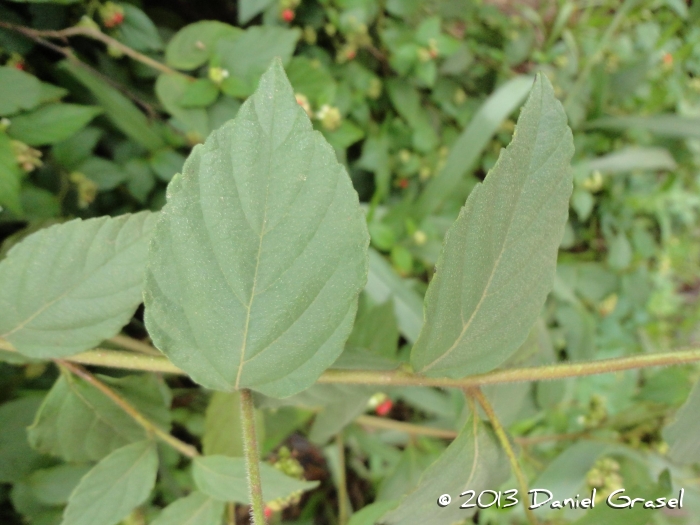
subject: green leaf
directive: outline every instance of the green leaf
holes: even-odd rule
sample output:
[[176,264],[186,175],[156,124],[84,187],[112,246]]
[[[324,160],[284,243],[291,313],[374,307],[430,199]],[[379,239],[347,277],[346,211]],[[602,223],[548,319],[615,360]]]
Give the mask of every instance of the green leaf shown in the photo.
[[364,291],[376,302],[381,304],[391,297],[394,304],[394,309],[400,331],[409,342],[414,343],[418,338],[423,322],[423,299],[416,291],[409,286],[407,282],[398,275],[387,261],[374,249],[369,249],[369,268],[368,281]]
[[167,506],[150,525],[220,525],[225,506],[224,502],[216,500],[198,491],[195,491],[185,497],[179,499]]
[[105,339],[115,335],[129,320],[140,303],[147,249],[156,216],[148,211],[136,214],[83,220],[77,219],[41,230],[29,236],[10,250],[0,266],[0,338],[7,340],[21,353],[30,357],[51,358],[71,355],[93,347]]
[[397,506],[398,501],[384,501],[371,503],[352,515],[347,525],[375,525],[382,516]]
[[191,153],[182,172],[169,184],[167,204],[158,223],[150,251],[145,292],[147,326],[154,343],[197,382],[210,388],[224,390],[248,388],[283,398],[309,387],[339,355],[352,327],[358,295],[366,279],[368,234],[356,193],[347,174],[319,133],[314,132],[304,110],[298,105],[278,60],[262,78],[258,92],[242,106],[236,118],[215,132]]
[[598,170],[604,173],[609,173],[614,174],[627,172],[635,170],[647,170],[651,171],[664,170],[672,170],[676,168],[677,164],[667,149],[655,147],[630,147],[596,158],[585,160],[576,165],[576,169]]
[[2,66],[0,69],[0,116],[10,116],[22,110],[28,110],[33,108],[39,104],[41,93],[41,82],[34,76],[10,66]]
[[57,162],[65,169],[72,171],[83,161],[89,158],[103,134],[103,130],[96,127],[87,127],[63,142],[58,143],[53,146],[52,153]]
[[447,233],[442,254],[437,264],[437,272],[430,284],[425,299],[425,323],[410,357],[416,371],[433,376],[459,377],[491,370],[503,362],[524,342],[552,287],[556,266],[557,251],[564,232],[572,186],[572,177],[569,162],[573,152],[573,141],[562,106],[555,98],[551,84],[544,75],[540,75],[521,113],[513,140],[484,181],[473,189],[457,220]]
[[[42,452],[60,457],[67,461],[81,462],[98,460],[124,445],[145,439],[149,436],[144,429],[103,393],[81,379],[64,373],[55,383],[40,408],[32,425],[28,430],[29,443],[36,449]],[[160,386],[155,376],[129,376],[119,379],[99,377],[103,381],[133,405],[144,415],[165,430],[170,427],[169,399]]]
[[30,396],[7,402],[0,405],[0,460],[0,483],[11,483],[21,480],[40,464],[41,458],[28,444],[26,428],[31,422],[42,400],[40,396]]
[[153,151],[160,149],[165,146],[162,138],[148,119],[132,102],[114,87],[102,79],[96,76],[89,70],[67,60],[59,62],[59,67],[69,73],[91,92],[93,96],[104,110],[106,115],[115,126],[127,136],[148,150]]
[[195,134],[195,138],[202,141],[207,135],[209,131],[209,127],[207,111],[202,108],[186,108],[180,105],[180,101],[193,83],[180,76],[163,74],[158,77],[155,87],[156,95],[165,108],[176,120],[176,125],[186,133]]
[[14,117],[8,130],[9,134],[14,138],[32,146],[38,146],[57,143],[67,139],[74,135],[96,116],[102,112],[100,108],[73,104],[55,103],[43,106],[33,111]]
[[444,166],[437,176],[429,182],[416,203],[416,211],[420,217],[426,217],[436,210],[449,198],[465,175],[473,169],[484,150],[505,119],[514,112],[526,97],[532,86],[532,77],[519,76],[510,80],[490,95],[477,111],[467,127],[453,144]]
[[189,84],[179,101],[179,105],[185,108],[200,107],[207,107],[215,102],[219,94],[218,86],[208,79],[198,79]]
[[268,6],[272,4],[274,0],[240,0],[238,3],[238,23],[242,25],[248,23],[253,18],[265,10]]
[[684,405],[678,411],[673,422],[663,430],[663,435],[664,439],[670,446],[669,455],[673,461],[682,464],[687,464],[700,463],[700,441],[697,439],[700,434],[700,399],[700,382],[696,382]]
[[175,174],[180,172],[186,159],[184,156],[172,149],[169,148],[156,152],[151,158],[149,163],[151,168],[160,179],[166,182],[169,182]]
[[[200,491],[218,500],[246,504],[250,504],[245,459],[215,455],[197,457],[193,462],[193,476],[195,483]],[[281,498],[287,498],[295,493],[310,490],[319,485],[317,481],[310,482],[289,477],[269,464],[261,461],[260,466],[261,481],[264,501],[270,501]]]
[[[214,392],[205,413],[204,434],[202,438],[203,451],[205,455],[224,455],[234,457],[240,457],[244,456],[240,409],[240,394],[236,392]],[[262,413],[256,410],[256,434],[259,442],[264,441],[265,429]]]
[[84,174],[95,183],[100,191],[107,191],[115,188],[128,180],[129,174],[120,166],[109,160],[94,156],[88,158],[77,167],[76,171]]
[[303,56],[297,56],[292,58],[286,69],[289,79],[296,93],[300,93],[306,96],[313,105],[318,106],[324,104],[332,104],[335,98],[337,85],[331,73],[317,60],[312,60]]
[[431,453],[426,453],[422,451],[416,446],[410,442],[401,454],[401,458],[390,473],[381,481],[377,490],[376,501],[394,501],[392,508],[396,507],[396,503],[407,493],[414,490],[420,482],[421,477],[425,471],[437,458],[435,452]]
[[438,137],[422,102],[418,91],[408,83],[404,81],[396,79],[391,79],[386,85],[390,99],[397,111],[411,127],[413,130],[413,147],[419,151],[423,152],[427,152],[436,147],[438,141]]
[[68,94],[68,90],[64,88],[45,82],[41,82],[39,99],[41,103],[58,102],[62,98]]
[[68,502],[70,495],[81,479],[92,467],[88,465],[79,465],[64,464],[53,467],[34,471],[29,477],[27,481],[33,492],[36,500],[46,505],[63,505]]
[[5,207],[15,214],[19,215],[23,212],[20,200],[20,192],[22,172],[16,160],[10,137],[5,133],[0,133],[0,207]]
[[216,54],[221,66],[228,71],[229,77],[222,82],[221,88],[223,92],[235,97],[245,97],[250,95],[255,89],[259,78],[267,69],[273,59],[279,57],[284,65],[290,60],[300,36],[300,30],[269,26],[254,26],[244,31],[241,36],[221,38],[217,43]]
[[[397,508],[383,517],[380,522],[389,525],[423,525],[427,523],[434,525],[448,525],[465,519],[473,515],[477,509],[460,509],[459,494],[469,489],[474,490],[477,494],[482,490],[496,488],[508,478],[510,468],[506,456],[492,432],[479,422],[469,418],[459,435],[436,461],[424,472],[416,489],[406,495]],[[443,508],[437,506],[436,499],[443,494],[449,494],[452,498],[451,504]]]
[[642,129],[658,135],[674,138],[700,138],[700,118],[696,117],[685,117],[673,114],[658,114],[660,115],[642,116],[632,116],[604,117],[585,124],[583,128],[590,129],[610,129],[623,131],[629,129]]
[[156,27],[149,17],[140,9],[128,3],[121,3],[120,5],[124,11],[124,20],[119,26],[116,32],[116,37],[129,47],[137,50],[146,52],[153,51],[160,51],[163,47],[163,43]]
[[72,494],[65,510],[62,525],[115,525],[128,516],[134,508],[146,501],[155,484],[158,467],[158,457],[155,445],[150,441],[141,441],[116,450],[99,462],[89,473],[84,476]]
[[238,35],[242,33],[241,29],[232,26],[221,22],[211,20],[197,22],[186,26],[176,33],[168,43],[165,52],[166,62],[171,66],[178,69],[189,70],[194,69],[204,64],[210,57],[216,43],[220,38]]

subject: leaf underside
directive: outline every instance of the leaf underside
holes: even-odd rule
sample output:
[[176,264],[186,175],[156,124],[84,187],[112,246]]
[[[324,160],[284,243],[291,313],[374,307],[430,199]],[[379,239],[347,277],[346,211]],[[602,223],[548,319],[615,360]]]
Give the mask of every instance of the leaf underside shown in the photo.
[[412,351],[411,359],[415,370],[426,375],[456,378],[491,370],[505,361],[525,340],[553,284],[558,248],[567,218],[572,179],[569,163],[573,152],[573,141],[563,108],[554,96],[552,86],[544,75],[538,75],[529,98],[522,110],[512,142],[501,154],[497,163],[483,182],[475,187],[446,237],[443,250],[437,264],[437,272],[428,289],[424,305],[425,321],[420,335]]
[[276,61],[262,78],[255,94],[243,104],[236,118],[212,134],[203,145],[195,147],[182,171],[168,186],[168,201],[157,224],[146,274],[146,324],[156,346],[201,385],[222,391],[249,388],[280,398],[306,389],[339,355],[351,329],[357,305],[357,297],[366,280],[369,236],[356,193],[346,172],[321,134],[313,130],[306,114],[297,103],[280,63]]

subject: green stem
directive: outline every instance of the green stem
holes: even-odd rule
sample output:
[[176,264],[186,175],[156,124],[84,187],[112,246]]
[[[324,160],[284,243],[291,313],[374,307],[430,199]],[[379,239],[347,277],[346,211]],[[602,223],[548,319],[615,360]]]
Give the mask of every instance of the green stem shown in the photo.
[[259,464],[259,456],[256,433],[254,407],[251,390],[247,389],[240,389],[241,419],[248,477],[248,481],[251,505],[251,520],[252,525],[265,525],[264,506]]
[[[700,349],[692,349],[637,355],[585,362],[567,363],[533,367],[502,369],[482,374],[477,374],[458,379],[425,377],[417,374],[400,370],[390,371],[360,370],[328,370],[321,375],[317,383],[326,384],[363,384],[397,386],[427,386],[447,388],[466,388],[492,384],[562,379],[652,367],[686,364],[700,361]],[[99,348],[64,359],[68,361],[89,365],[174,374],[186,375],[183,371],[171,363],[167,358],[142,354],[130,353]],[[17,351],[9,342],[0,339],[0,350]]]
[[386,430],[392,430],[406,433],[410,435],[420,435],[448,439],[455,439],[459,433],[453,430],[430,427],[379,417],[366,415],[362,415],[356,418],[354,422],[364,427],[375,428]]
[[[488,401],[479,388],[471,388],[466,391],[470,396],[476,399],[486,414],[509,460],[513,472],[517,480],[523,499],[523,504],[528,521],[533,525],[538,525],[538,521],[533,512],[527,504],[525,498],[529,491],[527,480],[522,470],[505,431],[493,408]],[[477,419],[477,414],[473,412],[473,417]]]
[[192,446],[183,442],[161,429],[144,416],[134,407],[119,395],[87,371],[80,367],[65,360],[55,359],[56,364],[73,374],[79,377],[101,392],[116,404],[150,434],[154,435],[173,448],[184,455],[191,458],[197,457],[200,453]]

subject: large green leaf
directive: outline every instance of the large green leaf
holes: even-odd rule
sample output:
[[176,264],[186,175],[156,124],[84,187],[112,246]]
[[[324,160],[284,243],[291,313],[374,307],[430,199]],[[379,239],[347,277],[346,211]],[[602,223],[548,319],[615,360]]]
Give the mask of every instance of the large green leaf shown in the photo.
[[519,76],[510,80],[489,96],[476,113],[466,128],[452,146],[444,166],[435,178],[429,182],[417,201],[415,209],[419,217],[425,217],[435,211],[449,198],[464,176],[472,170],[480,156],[505,119],[520,105],[526,96],[532,84],[531,77]]
[[700,434],[700,382],[697,382],[692,390],[685,403],[679,410],[676,415],[675,419],[663,432],[664,439],[668,443],[670,448],[669,453],[670,457],[677,463],[686,464],[700,463],[700,441],[698,437]]
[[166,62],[173,67],[185,70],[190,70],[202,65],[208,60],[212,53],[217,40],[226,36],[240,35],[243,30],[218,21],[208,20],[187,25],[175,34],[170,40],[167,45],[165,54]]
[[[383,517],[380,522],[389,525],[422,525],[428,523],[432,525],[448,525],[459,522],[473,515],[477,509],[460,509],[462,501],[458,495],[469,489],[479,492],[486,489],[493,490],[506,480],[509,474],[509,466],[507,458],[492,432],[481,423],[469,418],[459,435],[444,452],[422,475],[417,488],[405,496],[397,508]],[[437,505],[436,500],[443,494],[451,495],[452,503],[442,508]]]
[[30,357],[51,358],[71,355],[88,349],[117,333],[129,320],[140,302],[148,244],[155,221],[155,214],[143,212],[136,214],[83,220],[77,219],[41,230],[29,236],[10,250],[0,266],[0,338],[7,340],[21,353]]
[[555,273],[557,250],[564,232],[572,186],[570,159],[573,153],[573,141],[562,106],[555,98],[551,84],[544,75],[539,75],[528,100],[522,110],[513,140],[484,181],[472,191],[457,220],[447,233],[443,251],[437,264],[437,272],[428,289],[425,302],[425,324],[410,356],[417,372],[435,376],[459,377],[491,370],[507,359],[524,341],[537,317],[552,286]]
[[[84,380],[71,375],[65,374],[60,377],[49,392],[36,415],[34,422],[28,430],[29,441],[34,448],[42,452],[60,457],[67,461],[82,462],[99,460],[114,450],[130,443],[148,438],[146,431],[109,398]],[[154,375],[141,376],[129,376],[118,379],[103,377],[99,378],[166,432],[170,426],[169,396],[160,386]]]
[[[250,504],[245,458],[233,458],[225,456],[215,455],[197,457],[193,463],[193,476],[195,483],[200,491],[218,500]],[[289,477],[269,464],[261,461],[260,466],[261,481],[264,501],[270,501],[281,498],[286,498],[294,494],[313,489],[319,485],[317,481],[310,482]]]
[[141,441],[118,449],[103,459],[85,475],[72,493],[65,509],[62,525],[115,525],[129,515],[134,508],[146,501],[155,483],[158,467],[158,457],[155,445],[152,441]]
[[2,66],[0,69],[0,116],[9,116],[19,111],[31,109],[40,103],[41,82],[35,77],[25,72],[9,66]]
[[31,488],[35,498],[44,505],[64,505],[68,502],[70,495],[85,474],[91,469],[91,465],[79,464],[62,464],[49,468],[36,470],[27,478],[27,483]]
[[351,329],[359,293],[366,280],[368,235],[365,220],[349,177],[322,136],[312,130],[308,116],[296,102],[280,62],[276,61],[262,78],[258,92],[242,106],[236,118],[212,134],[204,145],[196,146],[182,170],[169,185],[168,198],[151,245],[145,288],[146,324],[156,346],[201,385],[220,390],[251,388],[273,396],[286,397],[309,387],[339,355]]
[[14,138],[32,146],[38,146],[52,144],[68,139],[80,130],[97,115],[103,111],[98,107],[59,103],[45,105],[33,111],[14,117],[8,130],[9,134]]
[[226,504],[200,492],[196,491],[183,498],[179,499],[167,506],[155,520],[150,525],[220,525],[223,512]]
[[125,95],[101,78],[95,75],[89,70],[76,63],[65,60],[60,63],[59,67],[65,70],[89,90],[93,96],[104,110],[106,115],[115,126],[127,136],[148,150],[153,151],[160,149],[165,146],[163,139],[148,119]]

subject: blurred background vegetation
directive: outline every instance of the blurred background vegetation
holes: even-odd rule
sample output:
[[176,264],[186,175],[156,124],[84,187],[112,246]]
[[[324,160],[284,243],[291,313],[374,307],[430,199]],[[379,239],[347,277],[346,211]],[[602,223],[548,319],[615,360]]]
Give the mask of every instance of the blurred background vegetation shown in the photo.
[[[261,0],[102,2],[96,0],[0,1],[0,258],[20,238],[54,222],[163,207],[167,185],[192,148],[235,114],[273,57],[282,57],[299,102],[345,163],[366,210],[372,241],[372,267],[354,338],[372,338],[404,357],[420,327],[422,295],[433,272],[445,233],[476,182],[483,179],[511,138],[517,114],[538,70],[548,75],[567,112],[575,141],[575,186],[554,289],[520,362],[528,364],[613,357],[697,345],[700,332],[700,3],[681,0],[491,0]],[[485,389],[523,451],[528,474],[556,486],[573,477],[601,489],[632,483],[654,488],[659,471],[694,461],[678,456],[668,465],[669,443],[662,432],[700,375],[695,365],[589,377],[538,385],[513,385]],[[42,500],[34,469],[47,466],[19,441],[34,412],[16,403],[50,387],[56,371],[34,363],[0,363],[0,414],[0,486],[0,522],[58,523],[61,500]],[[354,509],[404,494],[447,443],[443,440],[391,432],[366,432],[356,423],[346,428],[349,497]],[[289,523],[334,523],[336,449],[320,447],[340,426],[336,420],[307,440],[310,411],[289,407],[264,412],[267,453],[284,442],[312,479],[322,479],[324,488],[284,511]],[[368,409],[366,393],[359,394],[361,412],[381,404],[381,416],[446,429],[458,429],[466,416],[463,399],[455,392],[407,388],[375,392]],[[172,415],[177,435],[197,445],[206,431],[208,394],[181,379],[168,381],[174,397]],[[685,512],[659,514],[653,523],[695,523],[700,513],[700,471],[690,465],[678,475],[687,491]],[[159,481],[159,497],[142,513],[149,516],[192,486],[186,468],[174,459]],[[504,523],[503,511],[480,512],[477,523]],[[126,330],[135,339],[146,336],[138,314]],[[587,447],[590,436],[620,448]],[[25,467],[7,466],[24,456]]]

